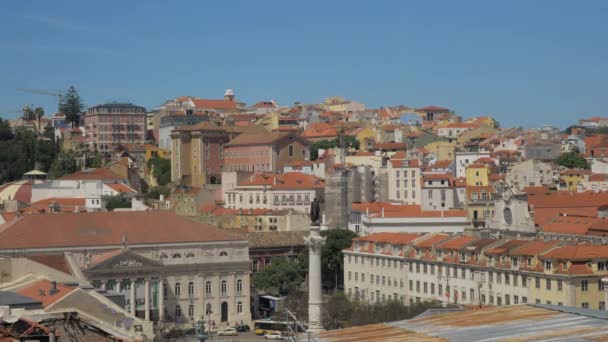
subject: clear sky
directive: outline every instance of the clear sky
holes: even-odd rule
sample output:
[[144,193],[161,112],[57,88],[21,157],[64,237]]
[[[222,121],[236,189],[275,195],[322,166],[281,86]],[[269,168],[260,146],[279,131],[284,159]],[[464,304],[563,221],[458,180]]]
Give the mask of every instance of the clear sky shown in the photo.
[[180,94],[219,99],[226,88],[233,88],[238,99],[250,103],[270,99],[289,105],[296,101],[315,104],[329,96],[338,95],[364,102],[370,107],[402,104],[416,107],[433,104],[450,108],[462,116],[493,115],[505,126],[554,124],[563,127],[583,116],[608,115],[608,1],[379,1],[252,1],[34,1],[0,1],[0,115],[5,117],[25,104],[42,105],[49,112],[56,110],[56,100],[51,96],[20,93],[15,88],[55,89],[62,90],[74,84],[88,106],[106,101],[125,100],[151,108]]

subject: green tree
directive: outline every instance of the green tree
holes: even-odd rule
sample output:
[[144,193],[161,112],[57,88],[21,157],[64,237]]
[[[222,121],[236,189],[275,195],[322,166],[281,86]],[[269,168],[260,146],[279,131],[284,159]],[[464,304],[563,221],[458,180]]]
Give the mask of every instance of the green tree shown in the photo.
[[60,152],[52,162],[48,174],[49,178],[53,179],[58,178],[64,175],[76,172],[78,170],[75,159],[76,155],[72,152]]
[[272,259],[271,265],[266,266],[263,270],[254,274],[252,278],[252,282],[254,287],[275,296],[283,296],[295,291],[304,279],[305,271],[301,264],[296,261],[290,261],[285,258],[278,257]]
[[589,169],[590,167],[588,162],[581,154],[576,151],[568,152],[563,153],[559,156],[557,160],[557,164],[568,168],[572,168]]
[[170,191],[169,187],[165,186],[154,186],[156,187],[152,187],[146,192],[145,197],[147,199],[159,199],[161,194],[162,195],[166,198],[170,195]]
[[351,231],[346,229],[331,229],[320,232],[322,236],[326,237],[326,240],[321,249],[322,259],[322,277],[324,286],[329,289],[334,288],[336,289],[343,288],[343,250],[351,246],[353,239],[358,235]]
[[78,126],[80,114],[83,110],[84,106],[78,92],[74,86],[70,86],[65,95],[61,97],[59,105],[59,111],[63,113],[66,117],[66,122],[71,123],[71,127]]
[[41,124],[41,120],[45,113],[43,108],[41,107],[36,107],[34,110],[34,117],[36,118],[38,125],[38,129],[37,127],[38,133],[39,133],[43,132]]
[[131,201],[123,196],[119,195],[115,195],[117,196],[103,196],[101,200],[105,203],[105,207],[107,211],[112,211],[117,208],[131,208]]
[[[318,159],[318,149],[324,149],[335,148],[340,146],[340,138],[336,138],[332,140],[323,140],[312,143],[310,147],[310,157],[312,161]],[[345,148],[359,149],[361,143],[353,136],[343,136],[343,141]]]
[[164,186],[171,182],[171,163],[169,159],[162,158],[158,157],[153,158],[149,159],[147,167],[152,171],[152,173],[156,180],[159,186]]
[[4,120],[0,117],[0,141],[5,141],[13,139],[14,136],[8,120]]

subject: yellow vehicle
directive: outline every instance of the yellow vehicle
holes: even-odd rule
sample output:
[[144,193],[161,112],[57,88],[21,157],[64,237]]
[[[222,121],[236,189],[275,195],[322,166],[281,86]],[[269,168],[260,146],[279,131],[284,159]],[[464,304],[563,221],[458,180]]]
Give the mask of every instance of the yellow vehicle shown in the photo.
[[254,327],[253,331],[254,331],[256,335],[265,335],[271,333],[279,333],[284,334],[288,329],[287,322],[282,321],[262,320],[255,320],[254,323]]

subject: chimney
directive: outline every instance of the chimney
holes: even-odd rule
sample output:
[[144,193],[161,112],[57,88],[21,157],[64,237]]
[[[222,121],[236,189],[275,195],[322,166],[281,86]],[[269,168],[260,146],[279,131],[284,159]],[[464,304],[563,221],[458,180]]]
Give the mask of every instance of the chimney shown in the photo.
[[58,291],[57,287],[57,283],[56,281],[52,281],[51,284],[51,288],[49,292],[50,297],[51,296],[57,293]]
[[385,215],[385,209],[386,208],[382,207],[381,212],[381,216],[384,217]]
[[366,216],[369,216],[369,207],[366,207]]

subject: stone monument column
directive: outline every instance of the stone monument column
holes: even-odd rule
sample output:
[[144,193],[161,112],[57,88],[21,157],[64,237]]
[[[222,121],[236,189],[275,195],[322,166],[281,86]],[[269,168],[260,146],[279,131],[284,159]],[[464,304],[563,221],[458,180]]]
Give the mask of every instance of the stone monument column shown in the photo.
[[308,326],[309,331],[313,333],[318,332],[323,330],[321,323],[321,306],[322,302],[321,283],[321,248],[325,238],[320,236],[319,213],[319,201],[315,198],[311,205],[310,217],[311,219],[310,234],[306,239],[306,243],[309,247],[309,271],[308,275],[309,281],[309,293]]

